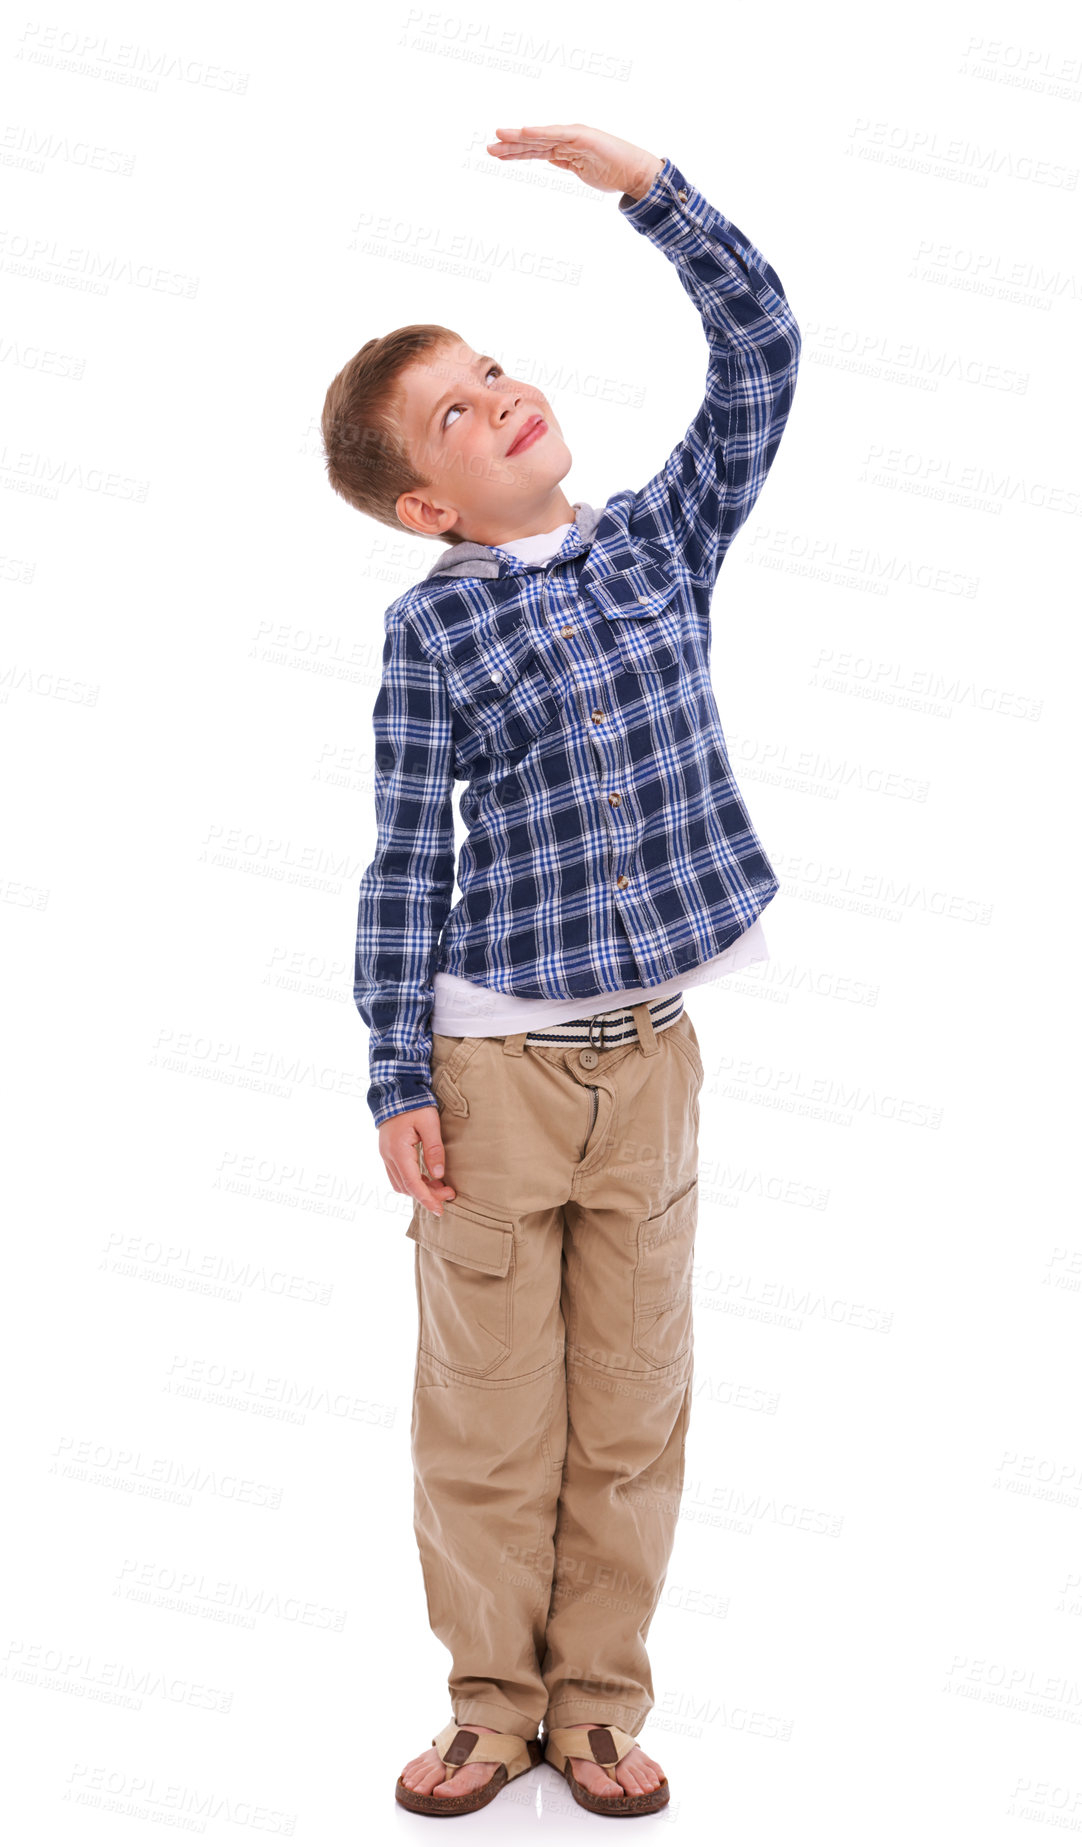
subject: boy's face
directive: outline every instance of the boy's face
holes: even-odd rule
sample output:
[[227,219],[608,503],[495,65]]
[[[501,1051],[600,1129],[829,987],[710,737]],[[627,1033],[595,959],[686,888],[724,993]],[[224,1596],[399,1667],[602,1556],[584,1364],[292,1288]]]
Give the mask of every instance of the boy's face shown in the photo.
[[[454,529],[478,543],[494,545],[527,533],[550,530],[575,514],[558,485],[569,471],[572,459],[550,405],[539,389],[506,376],[497,360],[457,341],[435,349],[399,374],[401,424],[412,461],[429,485],[401,495],[396,504],[399,519],[412,529],[430,536]],[[539,434],[512,453],[508,452],[536,418],[545,420]]]

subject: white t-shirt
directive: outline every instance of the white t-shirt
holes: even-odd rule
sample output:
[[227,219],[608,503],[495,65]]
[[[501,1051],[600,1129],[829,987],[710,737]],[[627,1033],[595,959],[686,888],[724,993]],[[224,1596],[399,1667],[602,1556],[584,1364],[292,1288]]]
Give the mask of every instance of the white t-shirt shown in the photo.
[[[447,1036],[502,1036],[603,1012],[625,1011],[636,1004],[674,994],[768,959],[768,952],[760,918],[756,920],[725,952],[673,979],[645,988],[634,988],[576,1000],[533,999],[509,995],[473,981],[439,971],[435,974],[432,1031]],[[544,563],[559,550],[573,522],[566,522],[549,532],[502,543],[500,547],[528,564]]]

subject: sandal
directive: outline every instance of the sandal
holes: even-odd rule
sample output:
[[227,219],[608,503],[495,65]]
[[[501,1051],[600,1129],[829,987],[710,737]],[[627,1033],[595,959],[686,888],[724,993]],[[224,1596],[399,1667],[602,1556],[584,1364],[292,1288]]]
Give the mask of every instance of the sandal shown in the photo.
[[595,1813],[619,1816],[629,1816],[654,1812],[667,1804],[670,1797],[669,1781],[664,1776],[656,1789],[636,1795],[624,1794],[618,1797],[602,1797],[591,1792],[575,1776],[571,1761],[572,1757],[593,1760],[612,1776],[616,1766],[639,1741],[619,1727],[582,1724],[546,1732],[544,1758],[563,1774],[576,1802]]
[[409,1788],[399,1776],[395,1791],[397,1801],[411,1810],[430,1815],[459,1814],[476,1810],[488,1804],[510,1780],[535,1767],[542,1761],[542,1750],[537,1738],[527,1740],[519,1735],[476,1731],[452,1719],[431,1742],[451,1774],[474,1761],[496,1763],[498,1767],[488,1781],[472,1792],[452,1798],[424,1795]]

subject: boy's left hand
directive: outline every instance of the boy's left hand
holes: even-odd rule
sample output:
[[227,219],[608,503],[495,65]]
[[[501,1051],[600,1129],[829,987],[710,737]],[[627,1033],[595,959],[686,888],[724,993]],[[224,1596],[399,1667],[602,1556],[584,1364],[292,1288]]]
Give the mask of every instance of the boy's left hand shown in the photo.
[[580,124],[496,129],[499,142],[487,145],[487,151],[501,159],[543,159],[557,167],[572,171],[587,185],[599,190],[627,192],[636,198],[642,198],[664,163],[662,159],[635,145],[595,128]]

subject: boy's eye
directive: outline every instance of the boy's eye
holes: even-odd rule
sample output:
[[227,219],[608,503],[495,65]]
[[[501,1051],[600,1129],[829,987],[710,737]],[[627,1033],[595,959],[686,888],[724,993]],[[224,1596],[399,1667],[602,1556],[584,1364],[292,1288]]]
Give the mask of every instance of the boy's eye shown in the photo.
[[[465,409],[467,406],[459,405],[451,405],[448,409],[444,416],[443,423],[444,428],[448,427],[447,420],[452,411]],[[499,365],[495,363],[486,369],[485,380],[494,372],[498,375],[502,375],[502,369]]]

